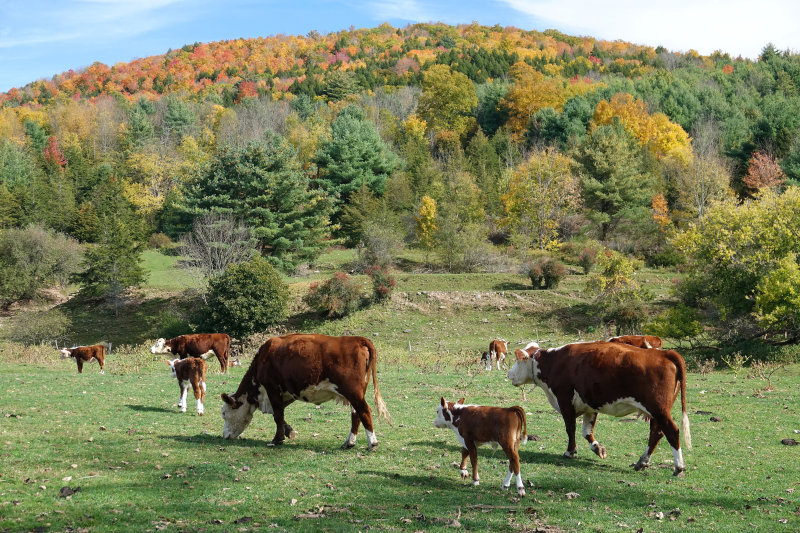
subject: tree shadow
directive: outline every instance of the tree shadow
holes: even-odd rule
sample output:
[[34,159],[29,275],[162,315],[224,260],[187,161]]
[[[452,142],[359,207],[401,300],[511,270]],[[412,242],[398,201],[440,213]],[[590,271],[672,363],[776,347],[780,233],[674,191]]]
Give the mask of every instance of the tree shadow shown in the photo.
[[534,290],[533,286],[523,282],[509,281],[502,281],[491,286],[492,290],[499,291],[523,290],[527,291],[530,290]]

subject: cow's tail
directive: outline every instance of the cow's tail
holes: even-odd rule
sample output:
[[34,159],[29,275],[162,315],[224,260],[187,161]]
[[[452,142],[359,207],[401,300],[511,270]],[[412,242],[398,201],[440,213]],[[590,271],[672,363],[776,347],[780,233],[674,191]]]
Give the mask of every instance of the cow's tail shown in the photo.
[[668,353],[670,358],[676,366],[679,372],[682,416],[681,418],[680,431],[687,449],[691,451],[692,447],[690,425],[686,405],[686,390],[687,372],[685,362],[681,355],[673,350],[669,350]]
[[368,340],[367,345],[369,355],[366,379],[368,383],[370,372],[372,376],[374,391],[374,398],[378,416],[382,418],[391,426],[392,424],[392,420],[385,403],[379,391],[377,376],[377,352],[372,342]]
[[528,440],[526,416],[524,411],[522,407],[518,406],[514,406],[510,408],[517,416],[519,418],[521,427],[521,433],[519,436],[520,440],[520,444],[526,444]]
[[223,354],[221,364],[223,373],[227,373],[230,365],[231,341],[231,337],[227,335],[223,348]]

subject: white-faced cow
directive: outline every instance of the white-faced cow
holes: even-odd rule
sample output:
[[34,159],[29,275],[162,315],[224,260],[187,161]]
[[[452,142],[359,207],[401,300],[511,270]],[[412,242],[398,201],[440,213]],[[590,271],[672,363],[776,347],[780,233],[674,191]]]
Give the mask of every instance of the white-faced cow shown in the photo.
[[173,377],[177,378],[181,394],[177,405],[182,413],[187,411],[187,403],[188,387],[192,387],[196,401],[196,409],[199,416],[204,415],[204,402],[206,391],[206,382],[207,364],[203,359],[191,357],[183,360],[177,359],[164,361],[171,367]]
[[188,334],[169,339],[159,338],[151,348],[151,353],[170,353],[177,356],[181,359],[188,357],[199,357],[205,360],[212,355],[216,356],[220,364],[222,373],[228,372],[231,340],[229,335],[221,333],[204,333],[202,334]]
[[[674,455],[674,475],[681,475],[686,470],[679,439],[681,432],[687,448],[691,450],[691,438],[686,406],[686,368],[683,358],[674,350],[643,349],[628,345],[600,341],[570,344],[560,347],[541,350],[535,342],[515,352],[517,361],[507,374],[514,386],[532,383],[542,388],[550,404],[563,417],[568,437],[568,446],[564,456],[573,458],[576,453],[575,431],[577,416],[583,416],[582,433],[594,452],[601,458],[606,458],[606,449],[596,441],[593,433],[598,413],[604,413],[619,417],[638,412],[650,419],[650,435],[647,448],[635,466],[637,471],[649,465],[650,458],[662,436],[666,436]],[[671,409],[680,391],[681,397],[682,418],[680,432],[671,415]]]
[[342,447],[346,449],[355,446],[359,425],[363,424],[366,431],[369,450],[374,449],[378,444],[373,427],[372,413],[365,399],[367,387],[371,375],[373,381],[375,405],[379,415],[389,421],[389,414],[379,391],[376,372],[377,354],[373,343],[367,338],[355,336],[334,337],[315,334],[292,334],[270,338],[262,345],[242,379],[236,392],[230,395],[223,394],[222,416],[224,421],[223,438],[238,438],[249,424],[256,409],[272,414],[276,424],[276,432],[271,445],[283,444],[285,437],[293,438],[293,431],[285,421],[284,410],[288,405],[297,400],[319,405],[330,400],[338,400],[351,406],[351,430]]
[[479,485],[477,447],[486,443],[501,447],[509,460],[508,473],[502,484],[503,489],[509,488],[512,477],[516,475],[516,485],[519,496],[525,496],[524,484],[520,475],[519,445],[527,442],[527,430],[525,413],[521,407],[515,406],[507,408],[471,405],[464,405],[464,397],[455,403],[447,401],[442,397],[433,423],[436,428],[452,428],[462,448],[462,460],[460,466],[461,477],[467,479],[466,461],[469,456],[472,468],[473,485]]
[[662,348],[663,343],[660,337],[649,335],[623,335],[625,336],[610,337],[607,342],[626,344],[642,348],[650,349],[651,348],[658,349]]
[[507,341],[500,339],[496,339],[491,341],[489,345],[488,360],[485,367],[487,371],[492,369],[492,359],[494,358],[498,370],[500,370],[501,363],[504,363],[507,353]]
[[64,348],[60,350],[62,358],[73,358],[77,364],[78,372],[82,373],[84,363],[88,363],[94,360],[98,362],[100,369],[100,373],[104,375],[104,363],[106,352],[106,346],[102,344],[96,345],[68,348]]

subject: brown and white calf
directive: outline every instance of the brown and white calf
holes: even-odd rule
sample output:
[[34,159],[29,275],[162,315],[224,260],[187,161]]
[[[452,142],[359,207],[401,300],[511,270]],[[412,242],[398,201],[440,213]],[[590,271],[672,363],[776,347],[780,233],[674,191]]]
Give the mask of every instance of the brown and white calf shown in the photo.
[[198,416],[204,415],[204,402],[206,391],[206,382],[207,364],[203,359],[197,358],[188,358],[183,360],[178,359],[164,361],[171,367],[173,377],[177,378],[181,394],[177,405],[182,413],[187,411],[187,398],[189,385],[192,387],[196,401],[196,408]]
[[351,431],[341,448],[346,449],[355,446],[359,425],[363,424],[368,439],[368,449],[372,450],[378,445],[373,426],[372,412],[365,399],[370,377],[373,381],[375,404],[379,415],[389,421],[389,414],[379,391],[377,379],[377,354],[373,343],[367,338],[355,336],[334,337],[316,334],[292,334],[268,339],[260,348],[242,379],[236,392],[230,395],[222,393],[223,438],[237,438],[248,426],[256,409],[272,414],[276,425],[276,432],[271,445],[282,445],[286,436],[293,438],[293,429],[285,422],[284,409],[296,400],[318,405],[333,399],[351,405]]
[[77,364],[78,372],[82,373],[84,363],[88,363],[94,360],[97,361],[100,367],[100,374],[104,374],[104,363],[106,352],[106,346],[102,344],[96,345],[68,348],[64,348],[60,350],[62,358],[73,358]]
[[649,335],[625,335],[623,336],[612,337],[607,340],[607,342],[626,344],[642,348],[651,349],[649,348],[660,349],[663,345],[662,340],[660,337]]
[[489,345],[488,360],[485,365],[486,370],[492,370],[492,357],[496,361],[497,369],[500,370],[501,363],[505,364],[504,362],[507,355],[507,341],[500,339],[496,339],[491,341]]
[[477,447],[486,443],[502,447],[509,461],[508,473],[502,484],[503,489],[509,488],[512,477],[516,475],[516,485],[519,496],[525,496],[524,484],[520,475],[519,445],[527,442],[527,430],[525,413],[521,407],[515,406],[507,408],[471,405],[465,405],[463,398],[454,403],[448,402],[442,397],[433,423],[436,428],[452,428],[462,448],[462,458],[460,469],[462,478],[467,479],[466,461],[468,456],[471,461],[473,485],[479,485]]
[[151,353],[170,353],[182,359],[189,357],[199,357],[205,360],[212,355],[216,356],[220,364],[222,373],[227,373],[229,363],[231,339],[229,335],[222,333],[202,333],[200,334],[188,334],[169,339],[159,338],[151,348]]
[[[649,460],[662,436],[666,437],[672,449],[674,460],[674,475],[683,475],[685,465],[680,444],[681,432],[687,448],[691,450],[691,438],[686,405],[686,368],[683,358],[675,350],[643,349],[628,344],[601,342],[578,343],[542,350],[535,342],[515,352],[517,361],[507,374],[514,387],[531,382],[542,388],[550,404],[563,417],[568,438],[566,457],[574,457],[577,451],[575,441],[576,417],[583,416],[582,434],[595,454],[604,459],[607,454],[606,449],[593,436],[598,413],[604,413],[619,417],[634,413],[644,414],[650,421],[650,435],[647,448],[635,466],[636,471],[650,465]],[[682,419],[680,431],[673,420],[671,410],[679,392],[681,396]]]

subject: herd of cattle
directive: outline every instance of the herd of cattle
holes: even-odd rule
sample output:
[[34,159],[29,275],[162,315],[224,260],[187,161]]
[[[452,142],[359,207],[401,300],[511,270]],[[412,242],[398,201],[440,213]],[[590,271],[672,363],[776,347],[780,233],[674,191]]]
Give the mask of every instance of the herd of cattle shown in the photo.
[[[514,387],[532,383],[542,388],[551,406],[563,416],[568,442],[564,457],[573,458],[577,452],[575,436],[577,418],[582,416],[582,433],[594,453],[605,459],[607,451],[593,436],[598,413],[619,417],[635,413],[650,420],[650,432],[647,447],[634,467],[637,471],[647,467],[660,439],[665,436],[673,452],[675,477],[686,471],[679,436],[691,450],[691,439],[686,406],[686,368],[683,358],[675,350],[663,350],[659,337],[628,335],[601,341],[579,342],[542,350],[535,341],[514,352],[516,360],[506,374]],[[372,378],[376,413],[391,424],[391,418],[379,390],[377,378],[377,352],[368,338],[353,336],[334,337],[316,334],[292,334],[269,339],[261,346],[233,394],[222,393],[223,438],[238,438],[250,423],[256,410],[273,415],[277,429],[270,445],[279,445],[296,434],[284,418],[285,407],[298,400],[318,405],[334,399],[351,407],[351,430],[341,448],[354,448],[360,424],[365,428],[369,451],[378,447],[371,410],[365,399]],[[467,478],[466,460],[470,457],[473,484],[478,485],[477,446],[488,443],[502,448],[509,460],[509,471],[501,486],[507,490],[514,476],[519,496],[525,496],[517,448],[527,440],[527,424],[524,410],[517,405],[510,408],[466,405],[463,398],[454,403],[441,398],[434,422],[435,427],[452,429],[462,447],[461,476]],[[223,333],[183,335],[172,339],[159,339],[151,348],[151,353],[167,353],[178,357],[167,362],[182,392],[177,406],[185,413],[189,385],[194,390],[198,415],[203,415],[206,386],[207,358],[215,355],[223,373],[239,362],[230,360],[230,337]],[[81,373],[84,364],[96,360],[103,374],[106,348],[103,344],[61,350],[62,356],[74,358]],[[494,339],[480,360],[487,370],[501,367],[508,353],[508,342]],[[682,414],[680,427],[672,420],[671,409],[680,393]]]

